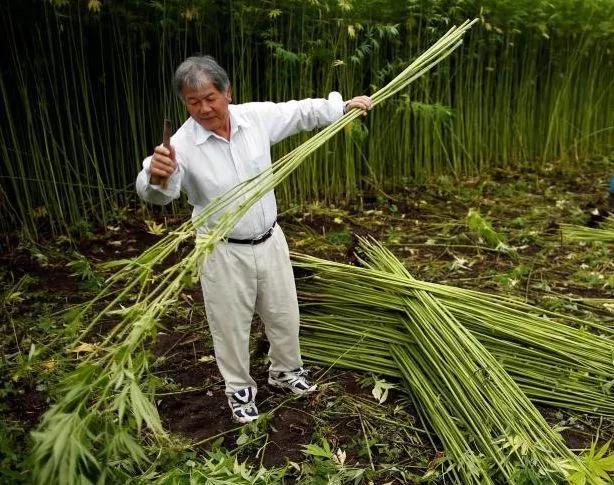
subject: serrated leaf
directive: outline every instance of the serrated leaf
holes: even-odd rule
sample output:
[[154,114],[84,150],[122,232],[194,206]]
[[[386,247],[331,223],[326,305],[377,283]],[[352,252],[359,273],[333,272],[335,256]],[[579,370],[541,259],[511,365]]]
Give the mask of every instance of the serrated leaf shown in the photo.
[[14,302],[19,302],[23,301],[22,295],[23,293],[19,291],[9,293],[5,298],[5,303]]
[[595,453],[594,457],[598,459],[599,459],[603,458],[606,454],[610,446],[610,442],[608,441]]
[[602,458],[598,460],[599,466],[602,470],[609,472],[614,472],[614,454],[612,454],[605,458]]
[[100,12],[101,6],[101,1],[99,0],[89,0],[88,3],[88,10],[96,13]]
[[147,227],[147,232],[154,235],[161,235],[165,233],[166,231],[165,225],[161,223],[159,224],[152,220],[146,220],[145,223]]
[[323,448],[318,445],[310,443],[311,444],[304,445],[304,453],[314,456],[318,456],[332,459],[332,454],[330,451]]

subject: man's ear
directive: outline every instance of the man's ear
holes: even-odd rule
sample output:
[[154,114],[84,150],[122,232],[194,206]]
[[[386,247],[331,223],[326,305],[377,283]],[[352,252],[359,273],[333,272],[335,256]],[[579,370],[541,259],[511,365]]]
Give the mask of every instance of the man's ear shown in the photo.
[[229,103],[233,102],[232,101],[232,89],[230,85],[227,89],[225,96]]

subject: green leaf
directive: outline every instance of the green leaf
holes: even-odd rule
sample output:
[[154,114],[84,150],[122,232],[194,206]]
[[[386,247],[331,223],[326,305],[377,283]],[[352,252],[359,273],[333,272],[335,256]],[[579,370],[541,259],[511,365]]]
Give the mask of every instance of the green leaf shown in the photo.
[[600,468],[605,471],[608,472],[614,472],[614,454],[612,454],[608,456],[609,457],[599,459],[597,462],[598,463]]
[[304,453],[309,455],[322,457],[327,458],[332,460],[333,455],[330,449],[326,440],[323,440],[323,443],[325,443],[326,449],[315,444],[311,443],[303,446],[304,448]]

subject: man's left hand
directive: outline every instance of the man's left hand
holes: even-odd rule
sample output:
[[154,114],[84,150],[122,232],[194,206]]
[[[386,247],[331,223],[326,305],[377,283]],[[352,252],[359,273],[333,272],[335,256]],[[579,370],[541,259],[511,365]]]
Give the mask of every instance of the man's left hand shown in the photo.
[[363,111],[363,116],[366,116],[368,112],[372,109],[373,105],[372,101],[370,97],[365,95],[360,95],[362,96],[357,96],[345,102],[344,113],[346,113],[355,108],[359,109]]

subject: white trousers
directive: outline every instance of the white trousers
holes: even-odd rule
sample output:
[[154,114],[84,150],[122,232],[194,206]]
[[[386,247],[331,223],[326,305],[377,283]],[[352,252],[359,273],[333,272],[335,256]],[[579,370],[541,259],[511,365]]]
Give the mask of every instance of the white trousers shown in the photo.
[[299,312],[294,279],[286,239],[280,227],[276,225],[270,238],[258,245],[220,243],[204,263],[201,279],[207,318],[212,336],[216,361],[225,383],[225,391],[228,396],[248,386],[257,386],[250,374],[249,338],[253,314],[257,313],[263,322],[269,343],[270,371],[280,372],[292,370],[302,366],[299,343]]

